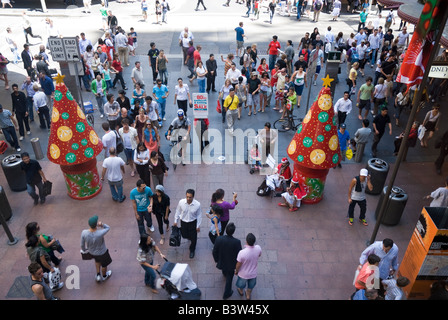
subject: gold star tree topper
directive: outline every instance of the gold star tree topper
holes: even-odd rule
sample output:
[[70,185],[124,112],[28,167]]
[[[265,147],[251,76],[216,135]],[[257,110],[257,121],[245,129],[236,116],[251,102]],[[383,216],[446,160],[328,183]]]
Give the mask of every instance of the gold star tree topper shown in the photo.
[[55,83],[60,84],[64,82],[65,75],[60,75],[62,74],[58,73],[57,76],[56,75],[53,79],[57,82]]
[[329,77],[328,73],[327,76],[325,78],[321,78],[323,81],[323,87],[329,87],[331,86],[331,82],[335,80],[334,79]]

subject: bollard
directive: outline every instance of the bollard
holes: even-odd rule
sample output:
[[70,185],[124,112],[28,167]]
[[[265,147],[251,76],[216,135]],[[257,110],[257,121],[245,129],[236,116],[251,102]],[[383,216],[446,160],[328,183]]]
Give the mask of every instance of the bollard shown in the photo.
[[35,137],[37,138],[33,138],[30,140],[34,151],[35,157],[36,160],[40,160],[44,158],[43,152],[40,143],[39,138]]
[[4,187],[0,186],[0,223],[3,227],[8,237],[9,241],[8,240],[8,245],[13,245],[17,243],[18,239],[13,236],[6,222],[6,221],[10,219],[12,214],[12,211],[3,188]]

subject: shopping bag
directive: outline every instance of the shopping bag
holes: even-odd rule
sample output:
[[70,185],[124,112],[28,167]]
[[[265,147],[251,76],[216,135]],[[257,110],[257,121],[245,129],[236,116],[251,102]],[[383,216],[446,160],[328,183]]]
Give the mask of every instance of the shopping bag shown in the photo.
[[216,110],[218,113],[222,113],[222,111],[219,99],[217,101],[217,105]]
[[46,180],[43,185],[43,189],[45,196],[51,195],[52,189],[52,182],[51,182],[48,180]]
[[61,273],[59,269],[59,268],[54,267],[54,272],[50,272],[48,275],[49,285],[50,285],[50,289],[56,289],[58,288],[61,281]]
[[426,130],[426,128],[422,125],[420,125],[418,129],[418,139],[421,140],[422,140],[425,134]]
[[345,153],[347,159],[350,160],[351,160],[353,156],[353,152],[349,147],[346,151],[346,155]]

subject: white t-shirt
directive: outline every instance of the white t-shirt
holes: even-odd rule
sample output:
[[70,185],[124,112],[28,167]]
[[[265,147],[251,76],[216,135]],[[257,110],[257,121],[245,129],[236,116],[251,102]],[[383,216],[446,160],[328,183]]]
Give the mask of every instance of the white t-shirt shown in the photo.
[[122,158],[115,156],[114,156],[106,158],[103,162],[103,163],[102,167],[107,169],[106,173],[106,177],[108,181],[115,182],[122,180],[123,176],[122,178],[121,166],[124,166],[125,164],[124,160]]
[[114,131],[109,131],[109,132],[105,134],[102,138],[103,147],[105,148],[105,157],[108,157],[109,155],[109,148],[113,147],[116,148],[116,136]]
[[202,68],[198,67],[196,69],[197,79],[205,79],[205,75],[203,76],[199,76],[199,74],[204,74],[206,72],[206,68],[203,66]]
[[175,93],[177,96],[177,100],[184,101],[188,99],[189,88],[188,85],[184,84],[180,88],[177,84],[175,87]]
[[153,121],[157,121],[158,119],[158,117],[156,111],[158,107],[158,103],[154,100],[152,100],[152,102],[148,105],[145,101],[144,105],[144,109],[146,110],[149,120]]

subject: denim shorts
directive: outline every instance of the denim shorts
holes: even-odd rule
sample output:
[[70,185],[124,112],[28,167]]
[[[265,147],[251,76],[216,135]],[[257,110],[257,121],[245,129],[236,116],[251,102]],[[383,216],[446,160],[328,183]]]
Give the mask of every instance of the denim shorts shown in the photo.
[[252,289],[255,287],[256,283],[256,278],[248,279],[244,279],[238,276],[237,280],[235,284],[238,288],[243,289],[247,286],[248,289]]
[[132,161],[133,160],[134,150],[130,149],[124,148],[124,153],[126,157],[127,162],[128,161]]

